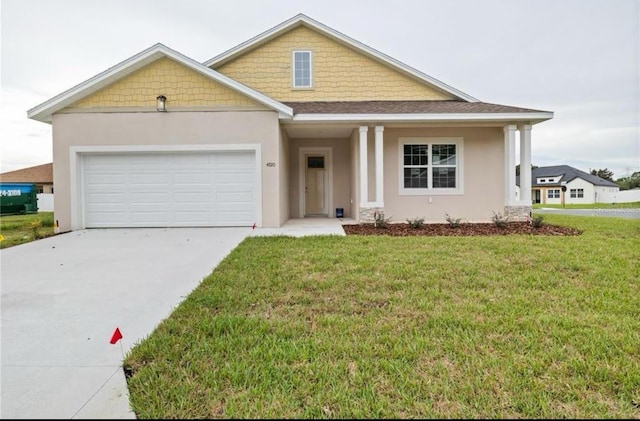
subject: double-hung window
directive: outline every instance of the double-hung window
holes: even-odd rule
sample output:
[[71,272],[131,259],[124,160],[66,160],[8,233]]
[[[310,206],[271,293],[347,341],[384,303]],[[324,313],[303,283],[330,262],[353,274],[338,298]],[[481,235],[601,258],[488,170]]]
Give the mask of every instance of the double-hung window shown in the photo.
[[573,198],[583,198],[584,196],[584,189],[570,189],[570,197]]
[[560,190],[558,189],[551,189],[547,190],[547,198],[551,199],[556,198],[560,198]]
[[463,194],[462,179],[462,138],[399,138],[399,144],[400,194],[405,195],[438,194]]
[[297,50],[292,52],[292,78],[293,88],[312,88],[312,52],[307,50]]

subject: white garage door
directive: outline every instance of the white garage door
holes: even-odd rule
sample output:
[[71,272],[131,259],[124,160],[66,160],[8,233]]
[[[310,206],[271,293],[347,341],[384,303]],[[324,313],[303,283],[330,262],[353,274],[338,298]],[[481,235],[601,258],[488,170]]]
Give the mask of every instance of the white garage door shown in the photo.
[[256,221],[256,168],[254,151],[219,152],[88,154],[83,157],[84,222],[86,227],[170,227],[193,226],[250,226]]

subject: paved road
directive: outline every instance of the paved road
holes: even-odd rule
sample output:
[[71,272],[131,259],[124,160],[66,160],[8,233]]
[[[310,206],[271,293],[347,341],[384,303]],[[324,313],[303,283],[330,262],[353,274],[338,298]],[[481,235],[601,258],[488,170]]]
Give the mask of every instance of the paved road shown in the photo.
[[612,217],[636,219],[640,219],[640,208],[614,209],[567,209],[545,208],[534,209],[534,213],[553,214],[562,214],[586,216],[597,216]]

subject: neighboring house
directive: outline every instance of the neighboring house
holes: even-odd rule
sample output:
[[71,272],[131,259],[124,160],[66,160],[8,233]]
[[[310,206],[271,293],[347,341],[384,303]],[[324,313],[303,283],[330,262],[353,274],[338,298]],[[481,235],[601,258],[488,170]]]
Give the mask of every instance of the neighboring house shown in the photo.
[[[567,165],[539,167],[532,170],[532,199],[534,204],[589,204],[603,202],[604,198],[619,191],[619,186],[615,183]],[[519,177],[516,184],[520,186]]]
[[93,227],[247,226],[277,227],[291,218],[314,216],[335,217],[337,208],[343,210],[344,217],[369,222],[378,211],[398,221],[423,216],[430,222],[444,221],[445,213],[472,221],[490,221],[493,210],[526,219],[531,209],[531,197],[516,200],[515,175],[516,130],[519,134],[522,167],[531,167],[531,126],[554,117],[552,112],[485,103],[304,15],[300,14],[217,56],[202,64],[159,43],[28,111],[29,118],[52,124],[56,215],[61,231]]
[[9,183],[24,183],[35,184],[36,186],[37,193],[54,193],[53,180],[53,164],[50,163],[40,165],[2,173],[0,173],[0,182]]

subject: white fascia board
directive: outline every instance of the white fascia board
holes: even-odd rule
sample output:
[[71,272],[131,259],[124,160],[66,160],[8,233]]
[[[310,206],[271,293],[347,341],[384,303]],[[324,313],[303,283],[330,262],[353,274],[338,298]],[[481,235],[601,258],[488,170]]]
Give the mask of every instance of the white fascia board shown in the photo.
[[381,114],[299,114],[294,116],[293,122],[358,122],[362,121],[375,122],[417,122],[421,121],[430,122],[458,122],[481,121],[535,121],[540,122],[554,118],[552,112],[541,112],[539,113],[441,113],[436,114],[430,113]]
[[422,81],[432,85],[460,99],[470,102],[479,102],[479,100],[430,76],[370,47],[303,14],[299,14],[294,17],[211,59],[203,64],[208,67],[222,64],[232,59],[243,52],[274,38],[292,28],[302,24],[309,26],[330,37],[357,50],[378,61],[400,70],[407,74]]
[[162,57],[168,57],[201,74],[268,107],[277,111],[282,118],[290,118],[293,114],[292,109],[277,101],[219,73],[178,52],[158,43],[120,63],[37,106],[27,111],[28,118],[44,122],[51,122],[51,117],[53,113],[91,94],[128,75],[150,63]]

